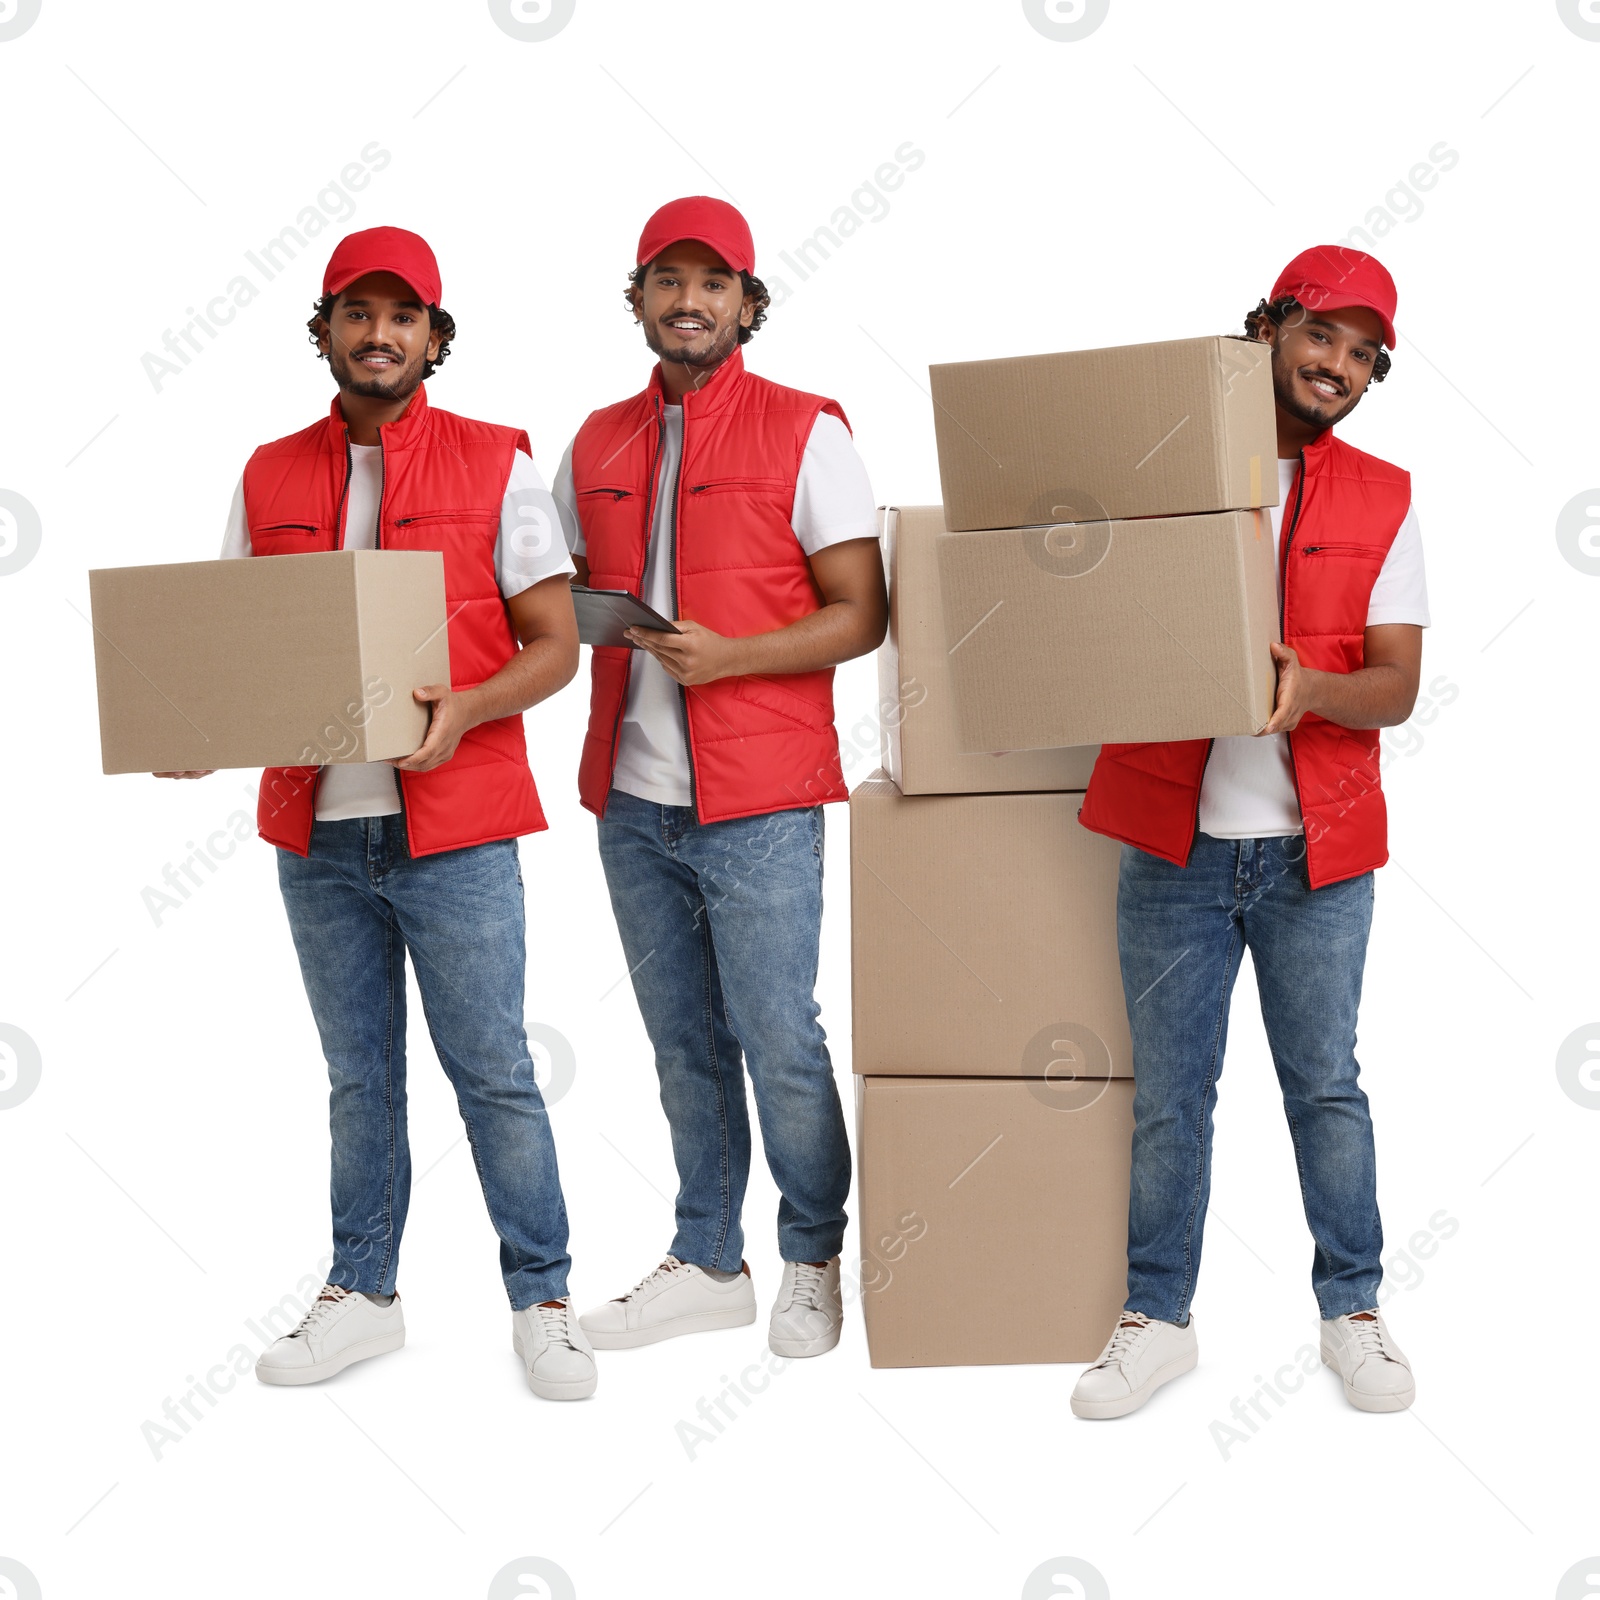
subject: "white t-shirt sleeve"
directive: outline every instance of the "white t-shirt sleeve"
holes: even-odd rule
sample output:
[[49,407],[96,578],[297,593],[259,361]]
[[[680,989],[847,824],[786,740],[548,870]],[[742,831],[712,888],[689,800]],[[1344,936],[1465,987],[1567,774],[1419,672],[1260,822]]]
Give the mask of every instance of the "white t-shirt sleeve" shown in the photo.
[[1431,625],[1420,529],[1413,505],[1408,511],[1386,557],[1370,596],[1367,626],[1406,624],[1427,627]]
[[586,542],[579,517],[572,468],[573,441],[569,443],[559,465],[553,492],[562,521],[563,531],[568,549],[575,556],[586,556]]
[[546,579],[575,571],[564,536],[563,521],[553,494],[546,487],[530,456],[519,450],[514,455],[502,503],[494,560],[497,582],[503,597],[509,598]]
[[224,541],[219,558],[226,559],[252,556],[252,550],[246,513],[243,480],[241,476],[234,493],[227,521]]
[[830,414],[819,413],[807,442],[796,484],[791,524],[802,549],[809,558],[830,545],[860,538],[877,538],[879,530],[876,503],[864,464],[844,423]]

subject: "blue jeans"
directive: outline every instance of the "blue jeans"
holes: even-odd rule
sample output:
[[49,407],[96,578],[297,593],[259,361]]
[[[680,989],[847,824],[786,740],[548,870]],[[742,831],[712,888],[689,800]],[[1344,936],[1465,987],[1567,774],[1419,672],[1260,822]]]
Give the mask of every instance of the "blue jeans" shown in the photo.
[[1199,1266],[1211,1176],[1213,1116],[1224,1053],[1231,993],[1245,948],[1251,953],[1268,1041],[1282,1092],[1307,1221],[1314,1241],[1312,1284],[1324,1320],[1376,1305],[1382,1244],[1371,1119],[1353,1051],[1374,893],[1372,872],[1311,891],[1304,872],[1304,837],[1222,840],[1199,834],[1186,869],[1127,846],[1122,849],[1118,903],[1119,954],[1133,1044],[1135,1085],[1127,1308],[1164,1321],[1186,1323]]
[[406,954],[409,950],[431,1039],[453,1087],[500,1250],[501,1271],[514,1310],[566,1295],[568,1229],[553,1140],[524,1032],[525,927],[522,882],[515,840],[493,842],[414,859],[409,855],[402,814],[314,823],[309,857],[278,850],[280,888],[331,1079],[333,1267],[328,1280],[347,1289],[380,1294],[393,1293],[411,1182],[405,1088]]
[[739,1269],[743,1252],[742,1207],[750,1161],[751,1141],[741,1054],[750,1074],[767,1162],[780,1195],[779,1250],[786,1261],[823,1261],[841,1253],[851,1170],[842,1110],[815,998],[822,904],[823,824],[820,806],[701,825],[692,808],[664,806],[613,789],[599,827],[599,848],[634,990],[654,1052],[679,1178],[672,1254],[686,1262],[727,1272]]

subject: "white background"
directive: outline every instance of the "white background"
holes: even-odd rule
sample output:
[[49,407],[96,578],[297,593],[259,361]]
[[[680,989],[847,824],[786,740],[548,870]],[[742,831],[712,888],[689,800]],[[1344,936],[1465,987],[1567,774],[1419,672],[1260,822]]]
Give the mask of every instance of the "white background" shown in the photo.
[[[1595,556],[1562,557],[1557,515],[1600,477],[1587,313],[1595,261],[1593,116],[1600,52],[1547,1],[1323,7],[1123,0],[1081,41],[1046,38],[1020,3],[681,7],[588,0],[545,42],[513,39],[486,4],[118,5],[46,0],[34,25],[0,44],[6,342],[0,485],[38,512],[38,555],[0,578],[7,700],[0,1020],[37,1044],[39,1086],[1,1111],[0,1556],[27,1568],[43,1595],[482,1594],[519,1557],[556,1563],[568,1585],[509,1574],[494,1593],[582,1595],[1569,1595],[1562,1574],[1600,1549],[1593,1503],[1596,1091],[1559,1084],[1557,1048],[1593,1016]],[[856,1307],[836,1355],[791,1368],[692,1461],[674,1427],[763,1349],[764,1326],[603,1357],[598,1398],[568,1407],[533,1400],[511,1351],[495,1249],[453,1105],[413,1007],[410,1086],[417,1181],[402,1267],[410,1345],[319,1389],[269,1390],[243,1378],[157,1459],[140,1427],[251,1334],[245,1326],[314,1273],[326,1245],[326,1083],[265,844],[248,842],[158,927],[140,892],[242,807],[253,773],[179,786],[99,773],[86,569],[212,557],[247,452],[322,415],[332,391],[303,334],[330,241],[347,228],[392,222],[433,240],[460,337],[431,394],[449,409],[528,428],[546,474],[586,412],[640,388],[649,363],[619,295],[642,218],[686,191],[732,196],[750,215],[765,276],[791,291],[747,352],[754,369],[844,404],[882,500],[938,499],[927,363],[1235,330],[1289,255],[1388,213],[1379,251],[1401,286],[1395,366],[1343,434],[1413,471],[1434,605],[1423,676],[1451,697],[1388,738],[1393,861],[1381,874],[1359,1050],[1377,1121],[1392,1326],[1419,1375],[1410,1415],[1358,1415],[1322,1370],[1225,1459],[1211,1424],[1316,1336],[1309,1240],[1250,979],[1241,979],[1221,1104],[1196,1372],[1126,1422],[1085,1425],[1066,1409],[1077,1368],[871,1371]],[[523,842],[532,954],[527,1016],[572,1041],[577,1078],[555,1107],[580,1305],[624,1291],[670,1237],[668,1137],[574,774],[587,692],[576,686],[527,719],[551,830]],[[833,807],[821,998],[842,1088],[849,1094],[848,817]],[[140,359],[243,272],[259,295],[158,391]],[[852,783],[876,764],[873,666],[839,673],[840,723]],[[269,284],[244,259],[319,198],[336,221]],[[745,1215],[762,1314],[777,1283],[773,1192],[758,1162]],[[852,203],[867,220],[804,282],[777,259]],[[926,159],[881,206],[860,184],[907,142]],[[983,1319],[989,1263],[971,1259],[949,1316]],[[326,186],[373,142],[389,159],[356,196]],[[1460,158],[1427,192],[1395,187],[1441,143]],[[1456,1226],[1422,1259],[1409,1242],[1441,1212]],[[1057,1556],[1092,1564],[1104,1589],[1048,1569]]]

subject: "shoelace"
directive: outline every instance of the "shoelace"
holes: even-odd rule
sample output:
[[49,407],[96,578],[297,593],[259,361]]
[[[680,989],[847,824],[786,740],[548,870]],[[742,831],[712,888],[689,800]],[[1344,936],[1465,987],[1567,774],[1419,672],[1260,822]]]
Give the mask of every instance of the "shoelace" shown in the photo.
[[323,1289],[309,1311],[288,1337],[299,1338],[320,1327],[349,1297],[349,1292],[336,1285],[328,1284]]
[[1392,1360],[1385,1346],[1382,1324],[1375,1317],[1370,1321],[1351,1316],[1344,1319],[1353,1335],[1359,1354],[1363,1358],[1373,1356],[1383,1360]]
[[810,1309],[822,1310],[826,1269],[816,1267],[808,1263],[796,1263],[792,1304],[802,1305]]
[[671,1275],[682,1267],[683,1263],[677,1258],[669,1254],[663,1259],[661,1263],[636,1284],[628,1294],[618,1299],[625,1300],[630,1299],[658,1280]]
[[1150,1325],[1150,1319],[1139,1313],[1125,1312],[1105,1351],[1099,1361],[1095,1364],[1096,1368],[1107,1367],[1119,1362],[1128,1354],[1135,1343]]
[[563,1345],[576,1349],[570,1330],[570,1306],[566,1302],[558,1306],[546,1306],[541,1304],[536,1307],[546,1336],[550,1343]]

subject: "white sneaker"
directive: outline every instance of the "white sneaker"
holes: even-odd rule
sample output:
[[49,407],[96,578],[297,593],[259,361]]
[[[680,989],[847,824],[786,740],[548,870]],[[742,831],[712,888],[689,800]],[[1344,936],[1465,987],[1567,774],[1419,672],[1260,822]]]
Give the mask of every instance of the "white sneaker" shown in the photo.
[[1321,1360],[1340,1374],[1347,1400],[1356,1408],[1367,1412],[1384,1413],[1407,1409],[1415,1398],[1414,1378],[1407,1359],[1392,1340],[1380,1314],[1374,1309],[1321,1322]]
[[397,1293],[386,1308],[363,1295],[328,1283],[298,1326],[264,1350],[254,1368],[261,1382],[276,1385],[300,1385],[322,1381],[356,1362],[399,1349],[406,1339],[400,1298]]
[[564,1298],[556,1305],[535,1304],[513,1313],[513,1348],[524,1364],[530,1389],[539,1397],[554,1400],[573,1400],[593,1396],[597,1386],[597,1370],[591,1346],[572,1311],[570,1298]]
[[1080,1418],[1103,1419],[1118,1417],[1140,1408],[1161,1385],[1194,1369],[1199,1356],[1193,1316],[1185,1327],[1124,1311],[1099,1359],[1081,1375],[1070,1398],[1071,1411]]
[[700,1268],[669,1255],[628,1294],[581,1314],[579,1324],[595,1349],[632,1348],[687,1334],[750,1324],[756,1319],[756,1303],[747,1266],[728,1282],[718,1282]]
[[839,1341],[843,1315],[839,1258],[834,1258],[821,1267],[807,1263],[785,1262],[780,1290],[772,1310],[769,1328],[769,1349],[780,1357],[799,1358],[819,1355],[833,1349]]

